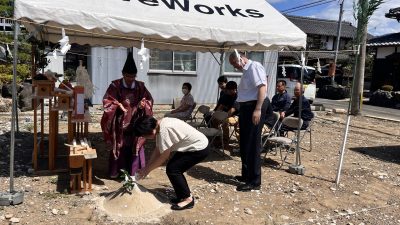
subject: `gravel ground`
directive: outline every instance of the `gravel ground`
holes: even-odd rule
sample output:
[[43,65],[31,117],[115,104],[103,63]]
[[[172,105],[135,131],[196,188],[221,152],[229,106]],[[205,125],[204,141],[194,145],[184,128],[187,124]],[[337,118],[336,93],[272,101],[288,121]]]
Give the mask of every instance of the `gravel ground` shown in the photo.
[[[173,212],[159,219],[159,224],[359,224],[400,224],[399,206],[400,202],[400,123],[363,117],[352,118],[340,185],[334,185],[344,131],[345,115],[328,115],[324,112],[318,112],[313,128],[313,150],[302,152],[302,164],[307,169],[304,176],[287,173],[287,164],[279,170],[272,165],[280,160],[278,156],[268,155],[262,167],[262,190],[244,193],[234,190],[238,184],[232,177],[240,173],[240,158],[226,152],[225,158],[214,152],[203,162],[188,171],[187,178],[192,191],[197,200],[194,209],[178,212]],[[114,221],[98,209],[97,201],[100,196],[121,187],[120,181],[107,178],[107,161],[108,153],[102,140],[101,130],[98,122],[102,113],[94,113],[90,127],[90,139],[98,153],[98,158],[94,162],[94,184],[92,193],[68,194],[68,173],[33,172],[31,162],[33,143],[32,114],[20,115],[20,133],[16,138],[15,161],[15,190],[24,192],[24,203],[16,206],[0,207],[0,224],[16,223],[25,224],[122,224],[118,221]],[[0,118],[0,191],[6,192],[9,187],[9,164],[10,116],[2,114]],[[163,167],[151,173],[149,177],[139,183],[156,195],[166,198],[172,196],[172,189]],[[59,154],[64,154],[62,144],[66,137],[66,121],[60,121],[60,143]],[[67,158],[60,156],[57,160],[57,166],[62,168]],[[41,168],[46,168],[46,156],[39,158]],[[309,144],[306,137],[301,145],[309,150]],[[148,154],[154,144],[149,142],[146,148]],[[294,157],[290,154],[289,161],[293,161]]]

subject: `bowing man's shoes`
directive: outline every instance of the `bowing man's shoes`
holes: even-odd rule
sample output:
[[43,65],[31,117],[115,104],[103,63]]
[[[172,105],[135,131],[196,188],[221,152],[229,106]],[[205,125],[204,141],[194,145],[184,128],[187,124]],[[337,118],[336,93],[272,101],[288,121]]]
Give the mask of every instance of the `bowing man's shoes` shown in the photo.
[[171,206],[172,211],[173,210],[181,210],[190,209],[194,207],[194,197],[192,197],[192,201],[187,204],[183,206],[182,206],[177,205],[180,203],[174,204]]

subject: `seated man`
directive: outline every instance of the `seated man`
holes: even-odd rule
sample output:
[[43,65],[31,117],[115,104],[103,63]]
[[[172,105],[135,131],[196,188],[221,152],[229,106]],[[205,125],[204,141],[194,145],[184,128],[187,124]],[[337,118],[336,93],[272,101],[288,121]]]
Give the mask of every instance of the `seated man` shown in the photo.
[[[225,91],[225,95],[224,93],[220,99],[219,98],[216,108],[213,110],[216,111],[222,111],[227,112],[233,107],[237,97],[237,83],[234,81],[230,81],[226,84]],[[210,124],[209,121],[210,120],[212,116],[212,112],[209,114],[205,115],[205,120],[207,124]]]
[[284,80],[278,80],[276,87],[277,94],[274,95],[271,102],[271,110],[269,108],[266,115],[266,119],[265,124],[270,128],[274,125],[276,121],[271,111],[275,112],[279,112],[280,115],[284,112],[289,109],[291,102],[291,96],[287,93],[286,88],[286,81]]
[[192,87],[190,83],[184,83],[182,86],[182,92],[184,95],[182,98],[181,102],[179,107],[173,110],[169,113],[165,114],[165,117],[172,117],[180,119],[186,119],[190,117],[194,109],[194,104],[195,104],[193,96],[190,93]]
[[226,88],[225,90],[226,86],[226,85],[228,81],[226,77],[224,76],[219,76],[217,80],[218,86],[221,90],[219,96],[218,100],[219,99],[225,94]]
[[[281,113],[281,119],[282,119],[289,116],[293,114],[295,118],[299,116],[299,101],[300,101],[302,105],[301,118],[303,120],[303,124],[301,128],[301,129],[305,129],[308,127],[309,123],[313,117],[313,112],[312,114],[310,104],[308,100],[309,99],[306,99],[301,91],[301,85],[300,83],[296,83],[296,85],[294,89],[294,100],[292,104],[290,105],[289,109],[284,112]],[[289,130],[293,130],[283,125],[282,126],[281,130],[285,131]]]

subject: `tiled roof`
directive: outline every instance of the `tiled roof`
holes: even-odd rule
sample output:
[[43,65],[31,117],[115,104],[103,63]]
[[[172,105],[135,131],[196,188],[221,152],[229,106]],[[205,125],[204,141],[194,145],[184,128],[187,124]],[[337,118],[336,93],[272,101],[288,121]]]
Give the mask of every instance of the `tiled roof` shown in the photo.
[[398,33],[394,33],[388,34],[371,39],[368,41],[367,46],[391,46],[400,45],[400,32]]
[[[297,16],[285,15],[289,20],[307,34],[314,34],[328,36],[332,36],[336,37],[337,35],[338,21],[321,19],[317,19],[308,17],[301,17]],[[353,26],[350,22],[343,21],[341,29],[341,37],[347,38],[351,38],[355,37],[357,28]]]

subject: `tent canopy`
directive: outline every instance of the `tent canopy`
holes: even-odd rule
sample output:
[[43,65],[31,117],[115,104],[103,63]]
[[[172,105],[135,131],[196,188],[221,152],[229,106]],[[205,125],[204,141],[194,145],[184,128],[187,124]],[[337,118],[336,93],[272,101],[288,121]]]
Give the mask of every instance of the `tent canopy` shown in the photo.
[[112,46],[139,47],[143,38],[147,48],[169,49],[174,50],[210,51],[220,51],[223,45],[225,49],[234,48],[248,50],[265,50],[280,46],[306,47],[306,34],[293,24],[264,0],[222,0],[218,1],[212,0],[107,0],[103,1],[95,0],[16,0],[14,17],[23,21],[24,26],[31,32],[38,31],[36,37],[46,41],[55,42],[61,39],[61,28],[64,28],[72,43],[106,46]]

